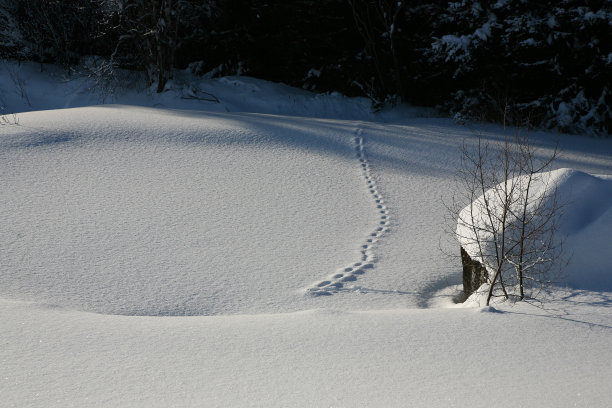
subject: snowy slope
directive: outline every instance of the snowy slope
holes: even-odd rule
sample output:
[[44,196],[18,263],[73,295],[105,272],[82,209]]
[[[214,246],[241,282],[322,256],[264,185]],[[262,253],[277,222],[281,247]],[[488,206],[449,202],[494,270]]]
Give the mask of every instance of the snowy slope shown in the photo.
[[[458,258],[446,258],[438,247],[456,254],[458,245],[444,239],[445,202],[451,197],[461,141],[474,142],[474,132],[442,119],[416,118],[413,110],[357,118],[361,103],[336,96],[321,97],[247,78],[233,78],[213,89],[219,96],[228,82],[243,91],[226,94],[223,104],[181,99],[176,91],[153,97],[134,91],[115,97],[115,102],[127,104],[27,112],[16,109],[19,125],[0,125],[0,328],[0,396],[3,407],[121,406],[263,406],[270,407],[385,406],[491,406],[573,406],[608,407],[612,397],[608,384],[612,381],[612,295],[601,281],[568,281],[569,289],[556,289],[557,300],[545,312],[526,305],[501,305],[498,311],[453,305],[461,270]],[[599,175],[612,174],[612,142],[562,135],[563,155],[556,166]],[[100,96],[75,82],[61,83],[23,71],[28,83],[41,85],[39,100],[49,108],[86,105]],[[531,135],[544,157],[554,146],[553,136],[544,133]],[[609,210],[591,223],[603,249],[610,232],[598,222],[607,219]],[[603,250],[598,262],[604,276],[608,258]],[[485,137],[501,138],[501,130],[491,126]],[[178,109],[150,108],[161,100]],[[260,88],[247,97],[242,88],[255,84]],[[303,99],[291,107],[285,103],[298,95]],[[499,387],[489,395],[491,383]]]

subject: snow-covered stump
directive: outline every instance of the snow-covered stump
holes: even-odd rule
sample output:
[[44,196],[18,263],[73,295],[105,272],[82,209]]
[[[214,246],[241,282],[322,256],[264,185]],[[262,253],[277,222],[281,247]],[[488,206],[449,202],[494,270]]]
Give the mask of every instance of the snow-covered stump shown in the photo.
[[487,282],[487,275],[488,273],[485,267],[479,262],[472,259],[461,245],[461,256],[463,271],[463,288],[465,299],[466,299],[477,290],[483,284]]

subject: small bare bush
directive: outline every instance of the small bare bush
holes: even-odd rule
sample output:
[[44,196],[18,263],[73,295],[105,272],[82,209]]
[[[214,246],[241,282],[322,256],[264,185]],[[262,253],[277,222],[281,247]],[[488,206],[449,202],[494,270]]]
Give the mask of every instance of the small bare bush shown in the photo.
[[13,125],[19,125],[19,119],[17,115],[18,114],[13,113],[12,114],[8,114],[0,115],[0,126]]
[[559,220],[563,207],[557,196],[557,189],[549,171],[560,152],[556,146],[550,154],[542,157],[530,141],[528,127],[517,127],[509,134],[505,128],[503,141],[494,141],[487,139],[479,132],[475,145],[464,144],[462,148],[462,159],[458,179],[458,191],[449,210],[457,223],[455,234],[464,249],[487,269],[488,290],[486,299],[487,305],[494,296],[524,300],[538,300],[543,290],[557,280],[563,265],[562,241],[557,235]]

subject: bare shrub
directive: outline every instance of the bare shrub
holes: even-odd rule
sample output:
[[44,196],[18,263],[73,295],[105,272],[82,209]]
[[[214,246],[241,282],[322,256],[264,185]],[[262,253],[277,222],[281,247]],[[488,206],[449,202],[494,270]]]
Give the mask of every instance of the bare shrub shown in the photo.
[[462,144],[461,165],[458,176],[458,191],[449,207],[450,214],[456,221],[455,235],[467,253],[486,268],[488,285],[486,301],[488,305],[493,296],[525,300],[538,300],[543,290],[557,280],[564,264],[562,241],[557,235],[559,220],[563,207],[557,196],[557,188],[549,171],[559,154],[557,145],[549,155],[542,157],[530,141],[528,127],[517,127],[510,133],[504,126],[504,136],[502,141],[487,140],[479,131],[475,145]]

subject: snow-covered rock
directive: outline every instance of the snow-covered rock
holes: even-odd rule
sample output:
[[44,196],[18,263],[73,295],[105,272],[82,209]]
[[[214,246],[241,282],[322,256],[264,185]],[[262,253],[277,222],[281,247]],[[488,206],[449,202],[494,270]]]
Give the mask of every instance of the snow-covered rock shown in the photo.
[[[609,254],[610,246],[610,231],[612,231],[612,177],[594,175],[572,169],[564,168],[540,174],[534,178],[531,186],[529,210],[533,215],[533,207],[537,205],[541,208],[559,207],[554,245],[560,245],[556,261],[562,264],[569,260],[567,268],[562,271],[560,283],[569,285],[574,288],[589,289],[612,290],[612,258]],[[499,236],[495,238],[491,230],[501,231],[499,221],[494,221],[494,228],[490,227],[490,222],[485,211],[485,196],[481,195],[473,204],[467,206],[460,212],[456,232],[461,246],[473,261],[479,262],[486,266],[490,275],[496,267],[492,262],[495,258],[495,250],[494,241],[500,242]],[[502,210],[502,204],[497,187],[485,193],[489,208],[494,212]],[[525,186],[525,175],[521,179],[510,179],[509,185]],[[513,220],[508,223],[511,230],[517,220]],[[537,215],[534,222],[538,222]]]

